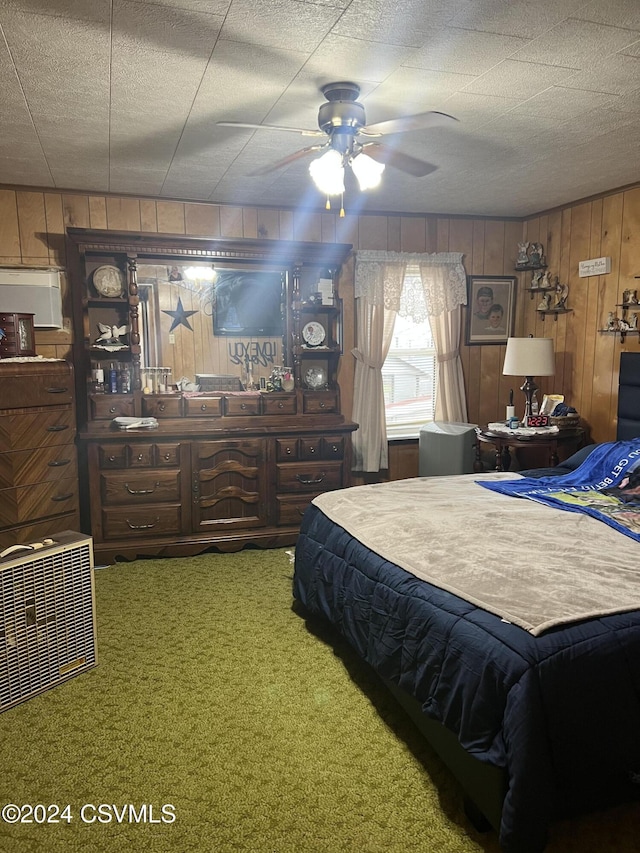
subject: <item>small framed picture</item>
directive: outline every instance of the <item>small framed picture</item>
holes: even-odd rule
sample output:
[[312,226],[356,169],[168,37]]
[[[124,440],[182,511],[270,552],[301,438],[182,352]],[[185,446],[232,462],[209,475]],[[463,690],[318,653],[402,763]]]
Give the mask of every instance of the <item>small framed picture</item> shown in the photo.
[[517,278],[510,276],[472,276],[468,277],[468,294],[467,317],[465,341],[466,345],[479,345],[506,344],[508,338],[514,334],[516,288]]

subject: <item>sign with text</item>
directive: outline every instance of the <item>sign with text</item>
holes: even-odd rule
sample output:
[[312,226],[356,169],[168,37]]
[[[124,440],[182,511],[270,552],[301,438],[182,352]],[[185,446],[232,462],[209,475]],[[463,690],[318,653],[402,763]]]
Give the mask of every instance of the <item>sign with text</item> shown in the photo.
[[595,259],[587,260],[579,262],[579,277],[583,277],[596,276],[611,273],[611,257],[602,257]]

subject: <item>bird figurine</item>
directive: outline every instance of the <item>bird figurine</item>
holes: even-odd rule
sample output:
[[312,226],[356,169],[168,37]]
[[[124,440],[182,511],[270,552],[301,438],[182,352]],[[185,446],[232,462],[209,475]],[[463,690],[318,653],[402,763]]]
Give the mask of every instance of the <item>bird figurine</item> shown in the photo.
[[101,323],[97,323],[100,334],[96,340],[96,345],[124,346],[123,342],[119,339],[127,333],[129,329],[128,325],[116,326],[118,325],[108,325]]

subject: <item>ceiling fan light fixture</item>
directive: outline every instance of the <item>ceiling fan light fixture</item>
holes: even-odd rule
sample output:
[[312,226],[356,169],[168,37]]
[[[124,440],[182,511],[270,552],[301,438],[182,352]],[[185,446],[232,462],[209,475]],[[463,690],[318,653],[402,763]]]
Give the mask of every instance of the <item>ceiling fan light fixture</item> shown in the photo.
[[377,188],[380,185],[382,174],[385,168],[385,164],[378,162],[365,153],[358,153],[350,162],[352,170],[357,179],[361,191]]
[[344,191],[344,174],[343,155],[335,149],[331,148],[320,157],[312,161],[309,166],[309,171],[314,183],[320,192],[328,196],[341,195]]

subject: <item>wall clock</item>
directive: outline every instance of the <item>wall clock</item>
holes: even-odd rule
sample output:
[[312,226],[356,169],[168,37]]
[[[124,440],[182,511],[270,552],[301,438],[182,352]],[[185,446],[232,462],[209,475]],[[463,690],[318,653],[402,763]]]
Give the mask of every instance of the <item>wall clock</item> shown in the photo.
[[123,290],[124,278],[120,269],[114,266],[108,265],[104,265],[96,269],[93,274],[93,284],[97,292],[100,296],[112,298],[122,296]]
[[308,346],[315,347],[322,345],[326,337],[326,331],[323,325],[316,321],[310,321],[302,328],[302,337],[304,341]]

